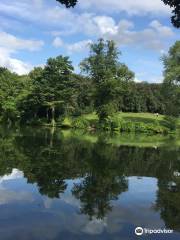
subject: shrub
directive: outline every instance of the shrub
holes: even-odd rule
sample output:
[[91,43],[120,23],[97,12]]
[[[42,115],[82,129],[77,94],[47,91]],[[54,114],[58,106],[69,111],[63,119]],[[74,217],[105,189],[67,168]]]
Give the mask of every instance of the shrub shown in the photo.
[[122,118],[121,118],[117,116],[113,116],[111,119],[111,129],[117,131],[119,130],[120,131],[123,124],[123,122]]
[[112,121],[110,117],[106,117],[108,118],[103,119],[103,121],[102,121],[98,124],[98,128],[102,128],[102,129],[110,131],[111,129],[111,125]]
[[68,117],[66,117],[61,121],[60,126],[63,128],[72,128],[73,127],[72,123],[72,119]]
[[76,128],[80,129],[84,129],[88,128],[90,124],[89,123],[87,119],[86,121],[86,119],[82,117],[80,117],[76,118],[73,122],[73,127]]
[[135,124],[132,122],[122,122],[121,129],[122,132],[135,132]]

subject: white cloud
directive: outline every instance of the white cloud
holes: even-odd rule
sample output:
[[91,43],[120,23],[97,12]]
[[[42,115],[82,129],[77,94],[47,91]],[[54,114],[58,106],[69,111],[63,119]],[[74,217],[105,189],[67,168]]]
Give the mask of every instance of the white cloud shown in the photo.
[[35,51],[40,50],[44,43],[42,42],[44,41],[28,40],[19,38],[11,34],[7,33],[3,31],[0,31],[0,66],[6,67],[7,68],[13,72],[15,72],[21,75],[23,74],[27,74],[33,67],[31,64],[27,63],[13,57],[12,58],[12,54],[14,54],[21,50]]
[[35,51],[40,49],[43,45],[44,44],[43,41],[29,40],[22,39],[15,36],[11,34],[1,31],[0,32],[0,47],[4,47],[8,49],[9,50],[15,51],[16,50],[24,50]]
[[33,68],[32,64],[26,63],[18,59],[11,57],[11,55],[7,52],[6,54],[5,51],[0,48],[0,66],[8,68],[10,71],[15,72],[20,75],[26,74],[30,72]]
[[170,8],[164,5],[162,1],[160,0],[128,0],[124,1],[118,0],[79,0],[79,1],[78,5],[80,9],[87,10],[93,10],[105,12],[120,12],[125,12],[130,15],[139,15],[141,16],[147,14],[151,14],[166,15],[170,13]]
[[64,43],[63,42],[63,41],[60,37],[56,37],[53,41],[52,45],[57,48],[62,47]]
[[[16,15],[19,19],[32,22],[46,26],[46,29],[51,28],[52,35],[57,37],[62,35],[83,34],[89,37],[99,37],[112,38],[121,44],[136,43],[146,41],[148,42],[142,45],[150,48],[157,49],[162,45],[162,41],[159,40],[173,35],[171,28],[162,25],[156,20],[151,23],[146,29],[139,31],[131,30],[134,24],[130,21],[122,20],[117,23],[112,17],[104,15],[97,15],[98,10],[104,9],[118,11],[124,11],[130,14],[139,14],[158,13],[165,14],[169,12],[168,8],[163,4],[161,0],[146,1],[142,0],[129,0],[123,1],[111,0],[80,0],[78,4],[79,8],[87,10],[92,9],[92,12],[85,12],[66,9],[59,4],[55,5],[48,5],[48,1],[33,0],[32,4],[29,0],[13,0],[7,3],[3,0],[0,4],[0,11],[5,14]],[[63,45],[59,39],[55,39],[54,45],[58,46]]]
[[89,50],[89,46],[92,42],[92,40],[83,40],[85,41],[80,41],[75,43],[66,45],[66,48],[68,52],[69,53],[71,54],[75,52],[80,52],[84,51]]
[[112,18],[103,16],[104,17],[99,17],[101,16],[95,18],[96,25],[96,35],[108,39],[112,39],[116,41],[119,45],[135,45],[136,47],[140,46],[141,48],[143,47],[156,50],[161,51],[165,48],[164,43],[167,38],[170,38],[174,36],[174,34],[171,28],[166,26],[164,26],[159,22],[156,20],[152,21],[147,28],[144,29],[139,31],[134,30],[134,26],[133,22],[125,20],[121,20],[116,25],[116,23]]
[[63,47],[67,52],[69,54],[71,54],[77,52],[83,52],[87,50],[89,50],[89,46],[92,42],[92,40],[90,40],[90,39],[77,42],[70,44],[63,42],[63,40],[59,37],[55,37],[55,38],[52,43],[53,46],[57,48]]

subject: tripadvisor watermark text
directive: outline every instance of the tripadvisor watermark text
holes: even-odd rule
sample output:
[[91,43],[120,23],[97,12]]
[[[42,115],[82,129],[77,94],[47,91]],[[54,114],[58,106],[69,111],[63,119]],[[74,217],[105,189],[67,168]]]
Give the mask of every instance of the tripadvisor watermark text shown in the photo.
[[138,227],[136,227],[135,230],[135,234],[139,236],[143,235],[144,234],[169,234],[173,233],[173,230],[169,229],[164,229],[166,228],[162,229],[158,228],[159,229],[153,229]]

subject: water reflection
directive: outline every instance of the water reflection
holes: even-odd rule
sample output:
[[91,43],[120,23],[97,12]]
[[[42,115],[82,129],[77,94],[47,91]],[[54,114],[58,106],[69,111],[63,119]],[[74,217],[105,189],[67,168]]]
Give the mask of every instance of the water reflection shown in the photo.
[[174,147],[168,147],[165,140],[165,148],[161,142],[160,147],[144,147],[116,145],[109,142],[109,139],[102,136],[96,136],[96,141],[92,141],[91,136],[85,138],[75,134],[71,135],[57,131],[27,129],[22,131],[1,131],[0,150],[0,209],[1,213],[0,220],[0,231],[4,239],[13,239],[13,235],[18,239],[116,239],[135,239],[134,228],[138,226],[153,228],[161,228],[166,227],[177,231],[172,236],[149,236],[149,239],[179,239],[180,223],[180,178],[178,174],[180,170],[180,147]]

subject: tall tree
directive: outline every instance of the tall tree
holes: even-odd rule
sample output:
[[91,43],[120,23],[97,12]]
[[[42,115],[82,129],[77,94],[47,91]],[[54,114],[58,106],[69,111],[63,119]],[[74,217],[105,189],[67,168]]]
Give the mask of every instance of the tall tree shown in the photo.
[[167,113],[171,115],[175,115],[175,116],[180,114],[180,41],[177,41],[170,49],[167,55],[163,57],[164,69],[164,79],[163,90],[167,107]]
[[119,65],[118,58],[119,53],[117,47],[113,41],[104,41],[103,39],[99,39],[97,43],[91,44],[90,49],[90,56],[83,61],[80,65],[83,72],[89,74],[93,81],[95,86],[95,91],[94,95],[95,101],[95,105],[100,121],[105,119],[109,115],[118,109],[117,106],[118,102],[117,99],[118,91],[117,70]]
[[[71,62],[68,57],[59,56],[55,58],[49,58],[45,67],[43,71],[42,78],[40,82],[40,87],[39,91],[42,93],[43,97],[44,106],[46,107],[47,113],[47,115],[49,110],[50,112],[51,120],[54,125],[55,120],[55,116],[57,108],[61,107],[67,113],[69,106],[72,94],[72,81],[71,76],[73,69]],[[39,81],[37,84],[39,85]]]

